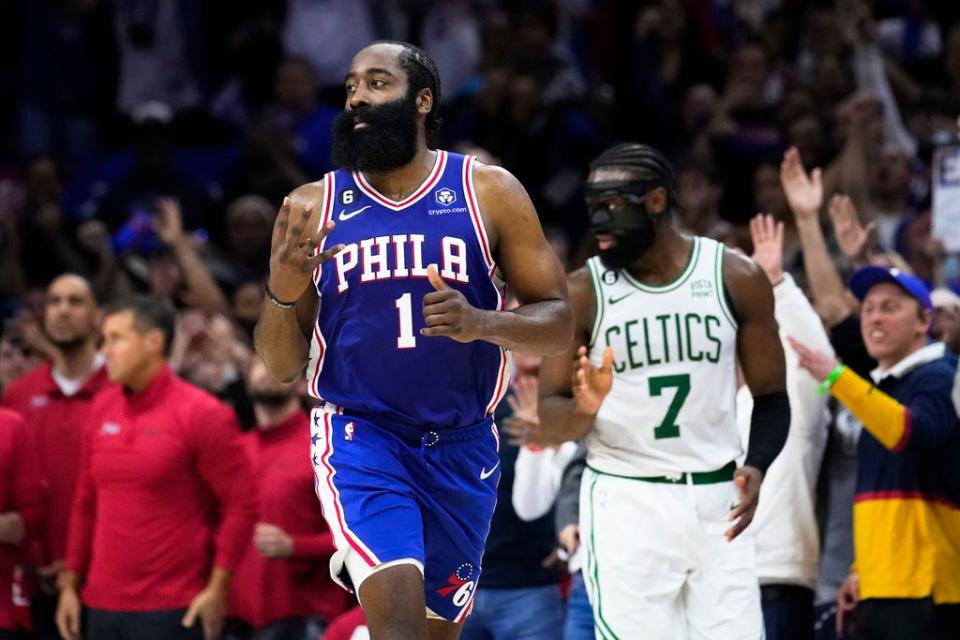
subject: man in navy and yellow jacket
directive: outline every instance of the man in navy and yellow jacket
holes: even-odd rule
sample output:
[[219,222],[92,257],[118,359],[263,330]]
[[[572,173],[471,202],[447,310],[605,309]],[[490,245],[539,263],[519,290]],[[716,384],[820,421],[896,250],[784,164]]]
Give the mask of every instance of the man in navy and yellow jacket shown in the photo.
[[801,366],[823,382],[821,389],[829,392],[862,422],[864,429],[858,444],[857,492],[854,507],[854,568],[839,593],[838,632],[843,633],[845,616],[856,607],[856,637],[861,638],[953,638],[960,628],[960,421],[950,399],[954,370],[943,358],[945,345],[927,341],[933,312],[928,290],[920,279],[891,268],[867,267],[856,272],[849,282],[851,291],[862,301],[860,324],[865,347],[878,364],[868,381],[832,358],[793,341]]

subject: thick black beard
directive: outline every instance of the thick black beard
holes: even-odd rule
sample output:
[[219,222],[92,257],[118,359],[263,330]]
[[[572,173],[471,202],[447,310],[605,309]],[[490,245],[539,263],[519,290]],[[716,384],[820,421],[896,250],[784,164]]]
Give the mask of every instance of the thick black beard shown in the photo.
[[286,404],[292,399],[296,397],[295,393],[280,391],[261,391],[251,390],[247,393],[254,404],[259,404],[274,408],[278,408]]
[[[333,122],[331,157],[333,164],[344,170],[380,173],[398,168],[410,162],[416,154],[418,138],[416,94],[410,94],[394,101],[375,106],[367,106],[341,112]],[[358,118],[367,124],[362,129],[353,129]]]

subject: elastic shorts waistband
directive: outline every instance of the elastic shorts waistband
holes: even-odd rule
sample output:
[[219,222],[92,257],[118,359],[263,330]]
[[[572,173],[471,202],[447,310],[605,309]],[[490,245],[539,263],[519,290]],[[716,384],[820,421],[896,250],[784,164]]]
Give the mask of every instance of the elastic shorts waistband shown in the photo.
[[695,485],[714,484],[733,480],[733,474],[737,468],[734,460],[720,469],[704,472],[684,472],[673,475],[651,476],[629,476],[605,472],[597,469],[588,464],[588,468],[598,474],[645,482],[673,484],[685,484],[690,483]]
[[316,410],[349,418],[355,418],[374,425],[399,437],[403,440],[413,444],[431,447],[443,444],[450,444],[475,440],[489,434],[494,421],[492,416],[488,416],[483,420],[474,424],[452,427],[446,426],[426,425],[422,428],[391,422],[387,422],[379,418],[337,406],[329,402],[322,401],[315,406]]

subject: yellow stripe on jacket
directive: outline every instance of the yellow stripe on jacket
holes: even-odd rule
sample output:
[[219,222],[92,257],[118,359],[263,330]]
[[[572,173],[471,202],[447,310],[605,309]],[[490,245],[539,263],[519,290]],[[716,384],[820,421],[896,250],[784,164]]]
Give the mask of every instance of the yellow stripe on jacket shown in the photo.
[[830,388],[831,394],[862,422],[865,428],[886,448],[897,453],[905,447],[910,435],[910,426],[909,413],[903,405],[890,396],[876,388],[872,383],[861,377],[847,366]]

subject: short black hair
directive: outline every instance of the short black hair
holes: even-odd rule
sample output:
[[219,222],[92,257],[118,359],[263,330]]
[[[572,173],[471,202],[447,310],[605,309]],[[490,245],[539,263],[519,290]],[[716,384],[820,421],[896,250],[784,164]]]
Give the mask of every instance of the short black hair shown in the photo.
[[412,95],[425,88],[430,90],[433,100],[430,112],[426,115],[425,130],[428,136],[437,133],[443,121],[439,116],[439,110],[441,98],[441,80],[439,70],[434,60],[422,49],[404,41],[386,39],[374,41],[371,45],[382,44],[399,45],[403,50],[399,56],[399,64],[406,74],[408,81],[408,90]]
[[166,301],[158,298],[142,294],[133,294],[110,303],[106,308],[105,317],[127,311],[132,313],[135,327],[141,334],[153,330],[160,330],[164,337],[164,356],[170,356],[175,330],[176,313],[172,305]]

